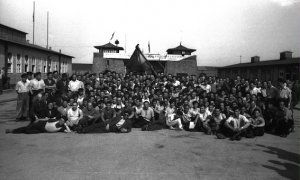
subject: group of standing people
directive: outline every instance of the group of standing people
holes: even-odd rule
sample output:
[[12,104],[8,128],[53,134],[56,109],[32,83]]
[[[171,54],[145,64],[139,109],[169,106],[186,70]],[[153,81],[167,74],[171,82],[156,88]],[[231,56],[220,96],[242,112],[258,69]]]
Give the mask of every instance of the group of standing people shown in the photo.
[[30,120],[30,125],[5,132],[11,133],[73,132],[82,133],[105,133],[109,132],[128,133],[133,128],[140,128],[144,131],[160,130],[166,128],[174,130],[199,131],[209,135],[215,135],[220,139],[229,138],[233,140],[239,140],[243,137],[251,138],[264,135],[265,131],[284,137],[294,130],[293,108],[297,103],[297,83],[278,79],[278,86],[273,85],[271,81],[261,81],[257,79],[249,80],[239,76],[235,79],[201,76],[175,76],[161,73],[156,76],[152,75],[128,73],[124,75],[109,71],[97,74],[93,73],[74,74],[70,77],[66,74],[60,74],[56,71],[47,73],[47,79],[41,79],[41,73],[30,73],[22,74],[21,79],[16,85],[17,99],[17,120]]

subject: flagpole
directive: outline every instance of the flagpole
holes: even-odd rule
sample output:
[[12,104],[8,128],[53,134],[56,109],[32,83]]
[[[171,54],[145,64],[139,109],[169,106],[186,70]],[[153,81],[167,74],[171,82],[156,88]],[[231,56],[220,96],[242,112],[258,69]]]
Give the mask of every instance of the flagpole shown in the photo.
[[35,33],[35,0],[33,3],[33,45],[35,43],[34,39]]
[[126,48],[127,40],[127,36],[125,32],[125,55],[126,53]]
[[49,43],[48,45],[49,37],[49,13],[47,10],[47,46],[46,46],[48,50],[49,45],[48,47]]

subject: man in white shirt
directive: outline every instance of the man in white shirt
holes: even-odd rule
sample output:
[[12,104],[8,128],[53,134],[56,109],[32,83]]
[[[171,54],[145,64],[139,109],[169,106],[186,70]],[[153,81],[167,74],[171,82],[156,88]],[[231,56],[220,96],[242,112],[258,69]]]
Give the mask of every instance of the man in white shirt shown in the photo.
[[200,86],[202,89],[208,93],[211,92],[211,87],[207,82],[207,80],[205,80]]
[[75,102],[72,104],[72,108],[69,109],[67,113],[67,119],[68,119],[66,123],[67,123],[67,124],[71,129],[75,129],[75,128],[78,124],[81,119],[83,118],[83,114],[82,110],[78,108],[78,104],[79,103]]
[[43,79],[41,79],[41,74],[42,73],[38,72],[36,74],[35,72],[35,77],[34,79],[30,81],[30,91],[33,96],[33,97],[37,95],[38,93],[46,91],[45,90],[45,84]]
[[237,107],[234,112],[234,115],[229,117],[225,122],[225,126],[227,127],[229,135],[228,133],[228,137],[229,136],[231,140],[241,140],[242,136],[246,136],[247,130],[247,129],[250,125],[250,121],[245,117],[246,116],[240,115],[240,111]]
[[253,95],[253,94],[256,95],[259,93],[261,93],[260,87],[259,89],[258,87],[257,89],[256,84],[252,83],[250,85],[251,89],[250,90],[250,94]]
[[29,82],[27,82],[27,74],[25,73],[21,75],[22,80],[17,82],[16,87],[16,91],[18,95],[17,97],[17,101],[16,114],[17,114],[16,118],[17,122],[19,120],[25,120],[28,118],[29,110]]
[[72,79],[73,80],[69,81],[68,88],[70,90],[74,93],[79,92],[77,91],[81,88],[85,89],[84,86],[84,85],[81,81],[77,80],[77,78],[75,74],[72,75]]

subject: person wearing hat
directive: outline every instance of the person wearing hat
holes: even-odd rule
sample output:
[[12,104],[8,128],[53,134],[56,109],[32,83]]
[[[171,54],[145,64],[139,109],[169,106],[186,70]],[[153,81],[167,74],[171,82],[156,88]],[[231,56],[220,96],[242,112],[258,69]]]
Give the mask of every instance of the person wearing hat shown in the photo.
[[63,72],[62,77],[61,79],[57,81],[56,86],[56,93],[61,96],[61,95],[66,94],[67,94],[68,90],[68,84],[69,84],[67,75],[68,74],[64,73]]
[[53,78],[53,74],[52,72],[48,72],[47,75],[47,79],[44,79],[45,87],[45,91],[49,93],[55,92],[54,91],[56,88],[56,82]]
[[29,110],[29,84],[30,84],[27,80],[27,74],[25,73],[21,75],[21,80],[17,82],[16,87],[16,91],[18,95],[17,98],[17,104],[16,111],[17,117],[16,115],[16,120],[24,120],[28,118]]

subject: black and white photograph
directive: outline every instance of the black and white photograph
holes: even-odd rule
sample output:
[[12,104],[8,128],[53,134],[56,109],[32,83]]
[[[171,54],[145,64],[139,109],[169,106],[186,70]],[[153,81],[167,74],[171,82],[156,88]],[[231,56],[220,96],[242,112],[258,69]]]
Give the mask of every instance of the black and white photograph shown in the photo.
[[25,0],[0,0],[0,179],[7,180],[300,180],[300,0]]

